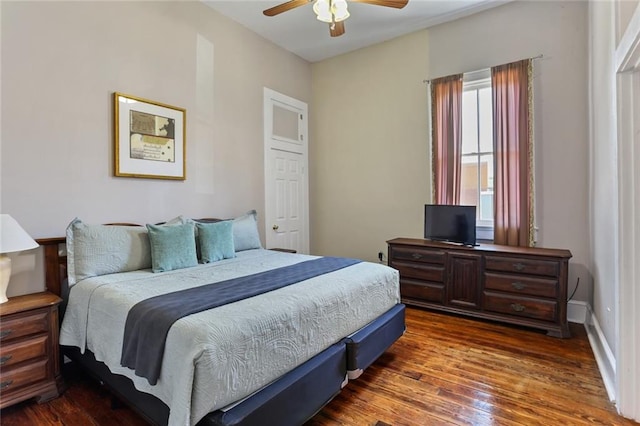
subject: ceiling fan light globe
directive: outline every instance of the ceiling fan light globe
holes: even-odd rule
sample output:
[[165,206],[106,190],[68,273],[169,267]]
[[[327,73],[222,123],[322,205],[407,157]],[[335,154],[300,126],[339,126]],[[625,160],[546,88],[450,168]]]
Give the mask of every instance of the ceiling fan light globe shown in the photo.
[[331,5],[329,0],[316,0],[313,6],[313,10],[316,15],[317,15],[320,20],[321,15],[322,17],[331,16]]
[[317,15],[317,19],[322,22],[329,23],[333,22],[332,16],[329,12],[329,14],[319,14]]
[[350,13],[346,10],[344,10],[344,13],[338,13],[334,14],[334,21],[336,22],[340,22],[346,20],[350,15]]
[[346,0],[333,0],[331,3],[331,8],[333,13],[335,13],[339,10],[346,10],[348,6]]
[[331,11],[334,17],[334,22],[340,22],[346,20],[350,15],[347,4],[346,0],[333,0],[331,4]]

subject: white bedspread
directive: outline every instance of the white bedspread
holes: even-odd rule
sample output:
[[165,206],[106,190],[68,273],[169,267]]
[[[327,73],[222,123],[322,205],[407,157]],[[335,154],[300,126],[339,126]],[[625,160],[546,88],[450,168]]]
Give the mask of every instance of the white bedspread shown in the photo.
[[132,306],[148,297],[297,263],[315,257],[264,250],[250,250],[238,253],[236,258],[176,271],[154,274],[148,270],[114,274],[86,279],[72,286],[60,336],[60,344],[88,349],[114,373],[129,376],[138,390],[155,395],[170,407],[169,425],[193,425],[208,413],[244,398],[368,323],[400,302],[398,272],[383,265],[364,262],[268,293],[180,319],[171,328],[167,338],[162,370],[157,385],[151,387],[146,379],[136,376],[132,370],[120,366],[121,349],[127,313]]

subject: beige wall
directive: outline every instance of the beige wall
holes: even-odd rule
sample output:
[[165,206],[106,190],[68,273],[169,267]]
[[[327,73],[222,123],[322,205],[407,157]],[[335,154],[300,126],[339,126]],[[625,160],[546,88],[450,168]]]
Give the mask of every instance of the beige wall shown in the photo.
[[[586,105],[586,5],[581,2],[516,2],[312,65],[280,49],[197,2],[41,2],[2,2],[2,212],[14,215],[34,237],[57,236],[75,215],[89,222],[165,220],[180,213],[192,216],[229,216],[264,205],[262,147],[262,90],[264,86],[310,103],[310,174],[311,252],[376,260],[378,251],[386,252],[385,240],[398,236],[422,236],[423,205],[430,201],[431,171],[427,142],[425,78],[481,68],[542,53],[536,72],[538,226],[541,245],[570,248],[573,253],[571,285],[581,276],[580,300],[588,300],[589,275],[584,266],[588,261]],[[118,178],[112,176],[112,133],[111,92],[119,91],[187,108],[187,181],[179,182]],[[518,29],[522,37],[506,37],[500,32]],[[30,280],[25,279],[9,292],[22,291]],[[563,79],[563,71],[573,70],[572,78]]]
[[[62,236],[66,225],[76,216],[90,223],[121,221],[144,222],[162,221],[178,215],[230,217],[256,207],[261,215],[264,209],[263,146],[263,90],[265,86],[309,103],[311,96],[311,67],[306,61],[278,47],[198,2],[5,2],[1,3],[2,106],[1,155],[1,212],[13,215],[33,237]],[[187,180],[183,182],[113,177],[112,94],[116,91],[187,108]],[[42,286],[39,259],[29,252],[16,261],[9,296],[38,290]]]
[[426,77],[428,40],[425,30],[384,43],[312,65],[313,94],[311,112],[310,171],[311,215],[311,253],[347,256],[377,261],[377,253],[382,250],[386,254],[386,240],[398,236],[422,236],[423,206],[430,198],[430,171],[426,138],[426,122],[425,118],[426,88],[422,81]]
[[382,44],[313,65],[312,162],[312,251],[374,259],[378,250],[384,250],[386,240],[396,236],[418,237],[422,235],[423,204],[430,200],[431,176],[428,154],[424,79],[475,70],[542,54],[544,58],[535,62],[536,206],[539,246],[571,249],[574,256],[571,263],[569,290],[573,290],[578,276],[581,282],[575,299],[590,301],[588,197],[587,52],[587,4],[583,2],[514,2]]
[[615,29],[616,45],[618,45],[624,33],[627,29],[631,19],[634,13],[640,5],[640,0],[615,0],[615,13]]

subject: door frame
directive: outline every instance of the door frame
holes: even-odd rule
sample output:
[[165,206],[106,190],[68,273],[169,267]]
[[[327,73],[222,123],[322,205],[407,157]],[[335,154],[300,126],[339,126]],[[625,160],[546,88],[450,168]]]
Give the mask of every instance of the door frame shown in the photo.
[[618,167],[618,222],[618,249],[619,261],[618,265],[617,296],[616,346],[617,350],[616,365],[616,403],[619,413],[628,418],[640,420],[640,373],[640,339],[637,334],[640,329],[640,287],[640,266],[637,262],[640,252],[640,226],[638,222],[640,215],[640,172],[637,165],[640,161],[639,137],[640,127],[640,6],[638,6],[615,52],[615,63],[617,94]]
[[[309,233],[309,190],[308,167],[308,105],[304,102],[268,88],[264,86],[264,151],[265,211],[264,218],[266,247],[270,248],[271,225],[274,213],[269,210],[268,200],[274,196],[274,189],[271,181],[272,173],[269,152],[273,149],[290,152],[302,155],[301,162],[303,166],[303,179],[301,183],[301,188],[303,204],[301,215],[302,223],[299,253],[309,253],[310,242]],[[294,141],[273,134],[273,107],[275,103],[293,111],[301,112],[301,117],[298,123],[298,140]]]

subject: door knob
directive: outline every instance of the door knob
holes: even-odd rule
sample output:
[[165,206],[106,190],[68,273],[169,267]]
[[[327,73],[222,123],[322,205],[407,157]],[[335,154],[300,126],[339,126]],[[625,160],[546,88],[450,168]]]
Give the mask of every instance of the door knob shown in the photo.
[[277,225],[273,225],[272,229],[275,231],[277,231],[279,228],[279,226]]

